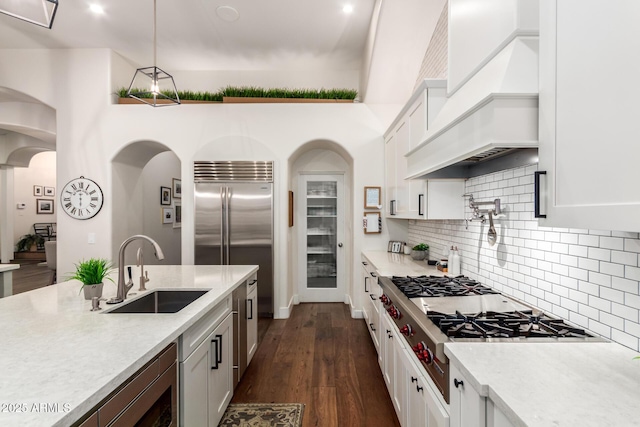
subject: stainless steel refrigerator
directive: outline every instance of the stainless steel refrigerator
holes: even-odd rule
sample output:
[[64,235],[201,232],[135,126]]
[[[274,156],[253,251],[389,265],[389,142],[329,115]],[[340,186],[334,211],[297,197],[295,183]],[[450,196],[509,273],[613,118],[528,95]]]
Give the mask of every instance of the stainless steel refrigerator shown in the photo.
[[273,162],[235,161],[196,161],[194,165],[195,199],[195,265],[259,265],[258,276],[258,315],[265,317],[273,317],[274,310],[273,303]]

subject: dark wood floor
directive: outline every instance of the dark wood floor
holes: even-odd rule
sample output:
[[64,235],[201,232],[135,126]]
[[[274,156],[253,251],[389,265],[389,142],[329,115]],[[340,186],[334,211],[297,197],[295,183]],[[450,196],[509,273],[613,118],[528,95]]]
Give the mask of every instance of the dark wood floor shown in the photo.
[[42,287],[47,286],[50,282],[52,273],[50,269],[43,265],[37,265],[43,261],[35,260],[15,260],[11,262],[15,264],[20,263],[20,268],[12,271],[13,291],[13,295],[36,289]]
[[236,390],[232,402],[237,403],[305,403],[303,427],[319,426],[323,427],[342,426],[400,426],[378,365],[375,349],[363,319],[351,319],[348,305],[340,303],[324,303],[320,304],[302,304],[295,306],[289,319],[263,322],[260,328],[264,334],[256,354]]

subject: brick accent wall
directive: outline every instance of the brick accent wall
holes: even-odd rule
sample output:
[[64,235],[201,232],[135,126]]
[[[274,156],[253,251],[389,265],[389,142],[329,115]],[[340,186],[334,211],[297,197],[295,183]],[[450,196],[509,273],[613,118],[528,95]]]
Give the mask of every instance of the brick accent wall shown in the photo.
[[426,78],[438,78],[442,79],[447,77],[448,65],[448,1],[444,6],[425,54],[417,80],[415,88]]
[[409,244],[424,242],[430,244],[430,259],[438,259],[447,256],[449,246],[456,245],[460,249],[462,273],[553,314],[639,352],[640,324],[639,320],[640,300],[639,286],[640,276],[640,238],[637,232],[625,232],[539,227],[538,222],[533,216],[533,172],[537,170],[536,164],[468,179],[465,192],[472,193],[476,201],[489,201],[499,197],[506,216],[494,222],[499,241],[491,248],[486,241],[488,223],[472,222],[466,230],[464,221],[409,221]]

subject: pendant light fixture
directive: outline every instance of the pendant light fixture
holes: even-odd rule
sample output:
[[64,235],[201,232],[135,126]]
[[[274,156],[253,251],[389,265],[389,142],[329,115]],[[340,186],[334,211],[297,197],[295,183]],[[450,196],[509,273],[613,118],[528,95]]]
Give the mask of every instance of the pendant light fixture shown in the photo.
[[36,25],[51,29],[54,20],[58,5],[58,0],[23,0],[19,1],[13,0],[0,0],[0,13],[8,15]]
[[180,104],[179,98],[174,80],[172,76],[156,66],[157,53],[156,16],[156,4],[157,0],[154,0],[153,19],[153,66],[137,69],[127,93],[128,97],[134,98],[142,102],[155,107]]

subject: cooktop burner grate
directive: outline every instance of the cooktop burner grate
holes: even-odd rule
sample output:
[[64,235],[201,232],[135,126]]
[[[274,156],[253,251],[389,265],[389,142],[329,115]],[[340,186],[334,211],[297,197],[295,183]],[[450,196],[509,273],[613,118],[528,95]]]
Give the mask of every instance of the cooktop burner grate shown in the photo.
[[565,323],[562,319],[551,318],[542,313],[534,314],[532,310],[510,312],[482,312],[475,314],[463,314],[459,312],[455,314],[447,314],[435,312],[430,312],[426,315],[448,336],[454,338],[511,338],[515,337],[534,338],[577,338],[592,337],[588,332]]
[[452,277],[444,276],[419,276],[401,277],[395,276],[390,279],[408,298],[431,297],[459,296],[474,295],[498,294],[498,292],[476,281],[463,276]]

